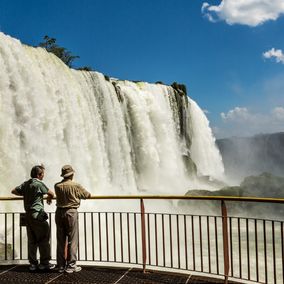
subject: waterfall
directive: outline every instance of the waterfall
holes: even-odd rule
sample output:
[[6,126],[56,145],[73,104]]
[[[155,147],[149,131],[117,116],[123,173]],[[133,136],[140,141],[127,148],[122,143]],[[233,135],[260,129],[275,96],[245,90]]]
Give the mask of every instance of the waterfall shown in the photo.
[[189,98],[190,102],[189,112],[191,113],[192,127],[192,137],[191,156],[195,163],[197,167],[199,174],[208,176],[219,179],[223,179],[224,172],[224,168],[221,156],[215,144],[215,139],[211,130],[209,126],[209,122],[202,110],[199,107],[193,100]]
[[179,92],[170,86],[140,82],[123,81],[114,79],[106,80],[103,74],[96,72],[79,71],[68,68],[62,61],[52,54],[41,48],[35,48],[23,45],[17,40],[0,33],[0,171],[1,175],[0,188],[2,195],[9,195],[11,189],[29,177],[29,171],[34,164],[43,163],[46,168],[45,183],[52,189],[54,183],[60,180],[60,170],[63,165],[69,163],[75,168],[76,173],[75,178],[93,194],[135,194],[142,193],[185,194],[191,183],[191,178],[186,169],[183,157],[185,152],[195,162],[199,173],[218,177],[223,167],[219,153],[216,149],[211,131],[201,111],[197,111],[197,104],[186,97],[180,98]]

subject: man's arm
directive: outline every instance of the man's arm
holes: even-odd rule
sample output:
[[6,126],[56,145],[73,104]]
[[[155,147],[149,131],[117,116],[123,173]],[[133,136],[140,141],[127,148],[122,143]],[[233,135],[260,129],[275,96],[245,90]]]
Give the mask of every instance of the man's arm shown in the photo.
[[11,193],[18,196],[23,196],[25,192],[26,184],[27,186],[27,181],[25,182],[11,190]]
[[52,199],[53,199],[55,194],[54,193],[54,192],[49,189],[48,188],[47,196],[48,194],[47,199],[47,204],[51,205],[50,204],[52,203]]
[[47,195],[47,204],[49,204],[49,206],[52,202],[52,198],[54,197],[54,192],[47,187],[41,180],[38,185],[40,189],[42,194],[45,195]]
[[11,190],[11,193],[18,196],[19,196],[23,195],[19,193],[16,188],[15,188]]
[[91,193],[86,190],[85,188],[80,185],[78,185],[79,187],[79,196],[80,194],[79,198],[82,199],[87,199],[91,197]]

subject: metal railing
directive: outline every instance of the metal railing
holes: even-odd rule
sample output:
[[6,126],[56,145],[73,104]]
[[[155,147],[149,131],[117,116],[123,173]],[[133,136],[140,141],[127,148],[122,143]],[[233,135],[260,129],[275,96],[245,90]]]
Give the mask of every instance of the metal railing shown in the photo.
[[[79,212],[79,239],[78,260],[82,261],[97,262],[122,263],[142,265],[144,272],[148,266],[169,268],[224,276],[224,282],[228,283],[228,277],[260,283],[284,283],[284,228],[283,221],[254,218],[227,216],[226,202],[233,202],[284,203],[284,199],[242,197],[200,196],[149,196],[94,196],[90,199],[96,200],[103,199],[135,199],[140,201],[140,211],[134,212]],[[2,233],[0,237],[0,258],[4,261],[27,260],[26,232],[20,224],[20,212],[2,212],[0,216],[0,225]],[[165,200],[207,200],[220,201],[220,215],[177,214],[172,212],[160,213],[146,212],[144,203],[146,199]],[[51,233],[52,255],[55,260],[56,229],[53,212],[49,212],[49,218]],[[7,201],[20,200],[16,197],[2,197],[0,201]]]

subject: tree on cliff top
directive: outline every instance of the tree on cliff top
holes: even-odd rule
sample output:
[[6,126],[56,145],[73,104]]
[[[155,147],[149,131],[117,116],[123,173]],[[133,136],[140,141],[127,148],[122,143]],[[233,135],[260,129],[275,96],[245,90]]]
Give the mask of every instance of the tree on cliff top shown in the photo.
[[71,68],[72,66],[73,61],[78,58],[80,57],[78,56],[72,55],[72,53],[65,48],[60,46],[56,44],[56,39],[54,38],[52,38],[46,35],[45,37],[44,35],[44,42],[39,43],[39,46],[44,48],[49,52],[53,53],[54,54],[59,58],[68,66]]

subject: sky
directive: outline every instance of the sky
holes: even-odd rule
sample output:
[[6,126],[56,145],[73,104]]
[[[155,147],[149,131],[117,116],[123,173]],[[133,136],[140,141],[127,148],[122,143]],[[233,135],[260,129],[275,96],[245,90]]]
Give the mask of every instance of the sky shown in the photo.
[[73,54],[81,57],[74,62],[74,67],[89,66],[94,70],[109,76],[125,80],[138,80],[150,82],[162,81],[166,84],[177,82],[186,85],[188,94],[205,112],[215,136],[219,138],[234,136],[249,136],[261,133],[268,133],[284,131],[284,0],[145,0],[5,0],[0,0],[0,31],[17,39],[26,44],[34,46],[42,42],[45,35],[56,38],[57,44],[67,48]]

